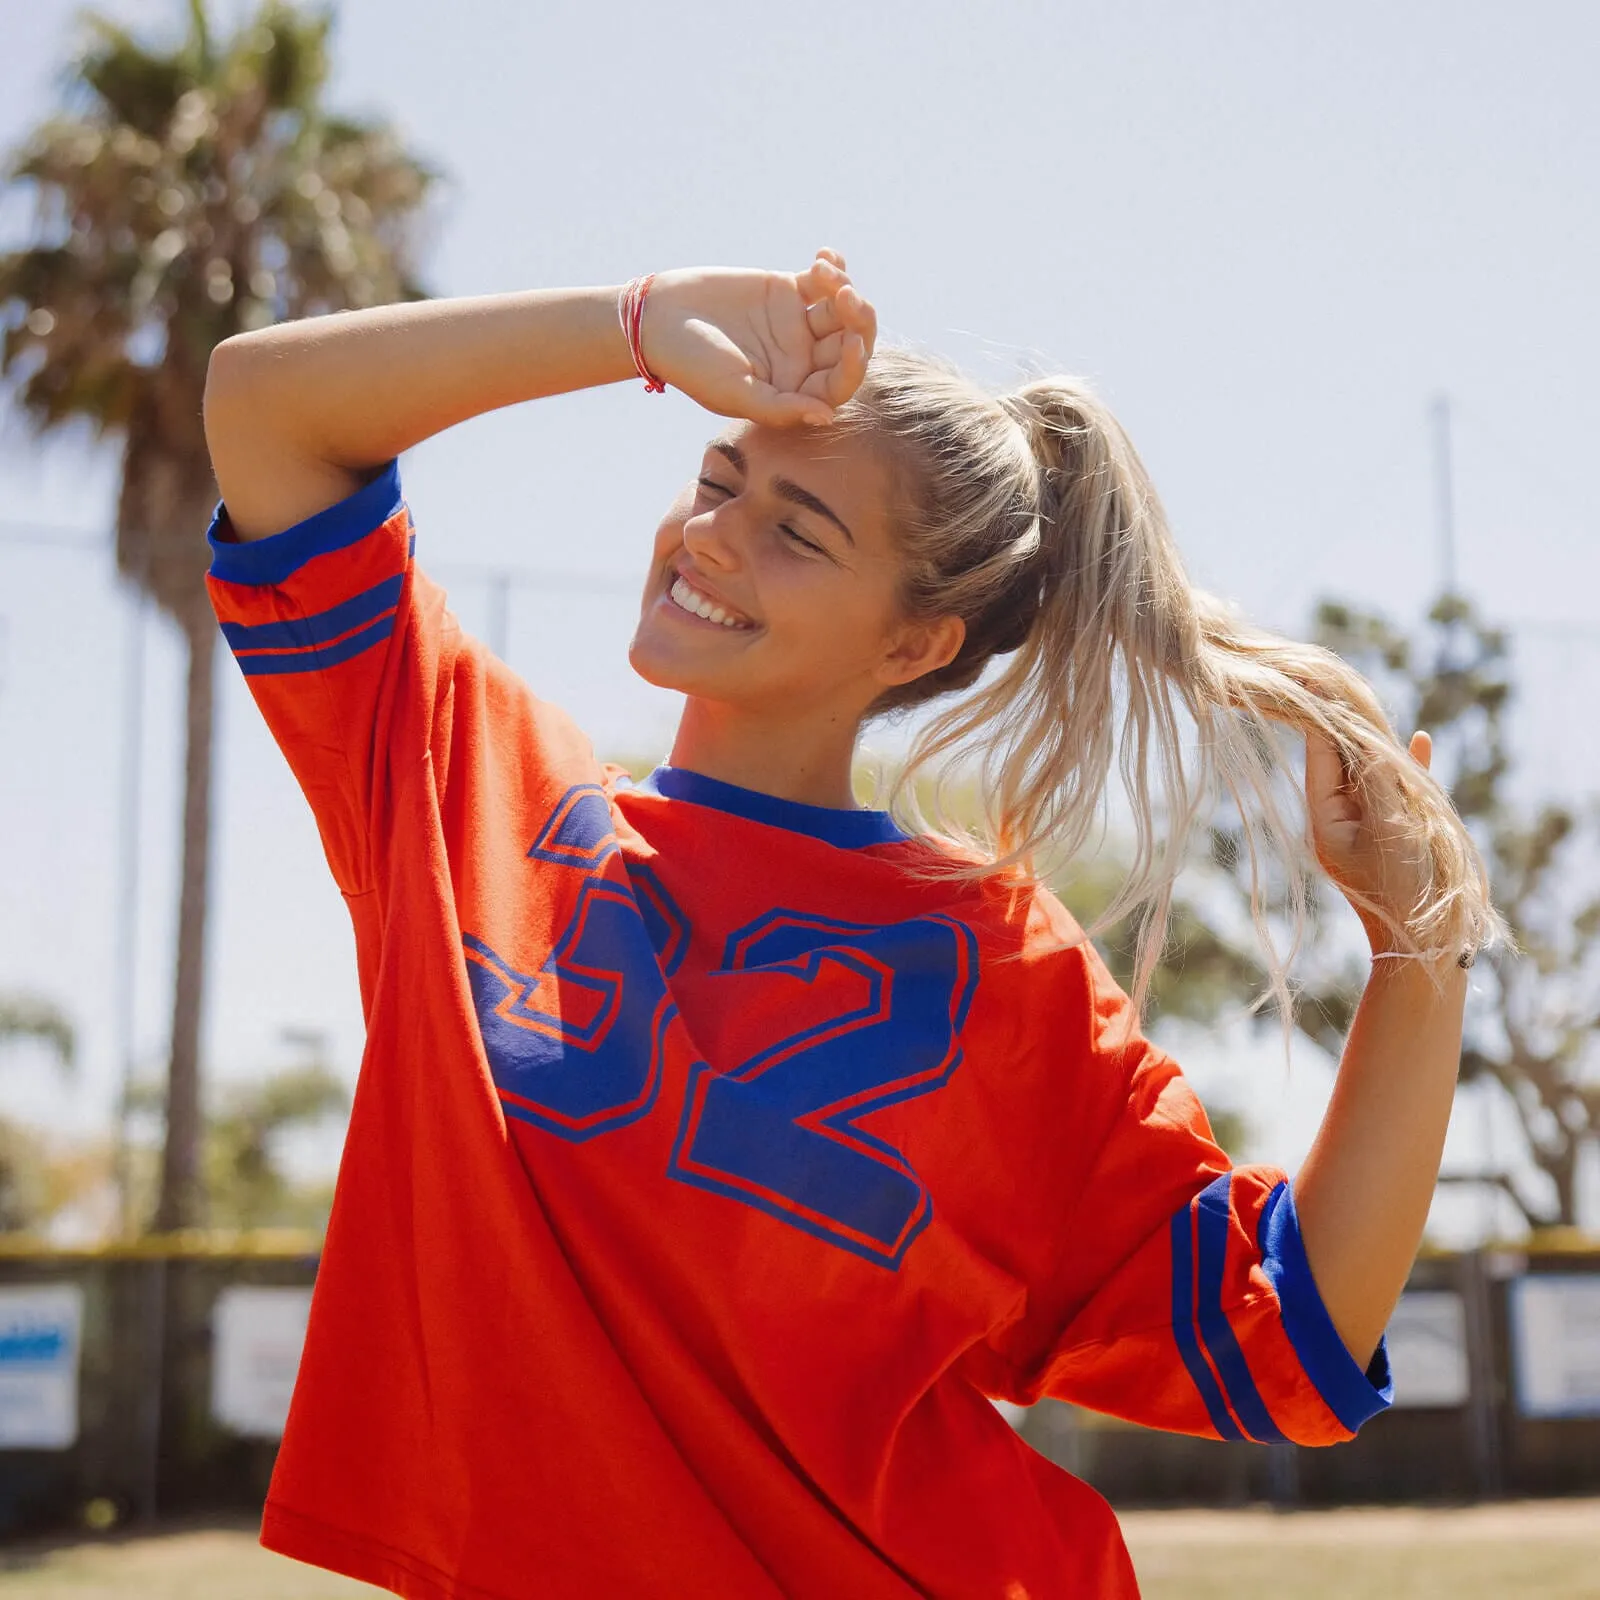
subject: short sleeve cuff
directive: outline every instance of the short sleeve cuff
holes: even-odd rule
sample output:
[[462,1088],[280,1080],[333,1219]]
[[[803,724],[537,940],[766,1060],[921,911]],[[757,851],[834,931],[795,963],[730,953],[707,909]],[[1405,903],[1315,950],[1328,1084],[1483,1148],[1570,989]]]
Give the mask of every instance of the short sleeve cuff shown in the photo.
[[284,531],[261,539],[241,542],[234,538],[224,503],[219,501],[206,535],[212,551],[210,575],[225,582],[254,586],[269,586],[282,583],[314,557],[352,545],[387,522],[404,505],[397,458],[390,461],[375,478],[345,498]]
[[1392,1405],[1393,1389],[1385,1338],[1381,1340],[1365,1371],[1355,1362],[1333,1324],[1314,1279],[1302,1239],[1291,1188],[1286,1182],[1273,1190],[1262,1211],[1257,1237],[1263,1268],[1279,1300],[1285,1332],[1307,1376],[1340,1423],[1353,1435],[1366,1420]]

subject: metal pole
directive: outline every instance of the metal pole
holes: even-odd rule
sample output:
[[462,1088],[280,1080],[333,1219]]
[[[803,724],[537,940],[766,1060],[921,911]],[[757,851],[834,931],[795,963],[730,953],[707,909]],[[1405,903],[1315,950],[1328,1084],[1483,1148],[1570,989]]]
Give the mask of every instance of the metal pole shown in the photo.
[[[1436,525],[1440,565],[1440,588],[1442,597],[1457,597],[1460,588],[1457,560],[1450,397],[1442,392],[1436,395],[1431,406]],[[1475,1097],[1479,1113],[1483,1168],[1486,1175],[1494,1170],[1495,1150],[1494,1123],[1494,1080],[1486,1075],[1478,1083]],[[1480,1228],[1484,1246],[1493,1242],[1501,1198],[1493,1182],[1480,1185],[1482,1198]],[[1457,633],[1453,624],[1447,636],[1453,645]]]
[[487,581],[489,605],[486,630],[487,642],[492,653],[503,662],[506,658],[509,628],[509,605],[511,574],[504,570],[491,571]]
[[137,1060],[138,897],[140,876],[144,668],[147,599],[141,587],[130,583],[131,599],[127,615],[124,650],[122,735],[120,761],[119,848],[116,923],[116,1026],[121,1059],[121,1083],[115,1153],[119,1234],[128,1238],[138,1229],[133,1210],[130,1134],[130,1101]]
[[1458,592],[1458,583],[1451,433],[1451,409],[1448,395],[1440,392],[1432,403],[1437,528],[1441,562],[1441,576],[1444,594],[1452,596]]
[[[1482,1238],[1478,1248],[1461,1258],[1462,1291],[1465,1308],[1469,1374],[1468,1443],[1479,1497],[1496,1499],[1503,1492],[1504,1478],[1501,1440],[1497,1414],[1499,1386],[1493,1310],[1494,1291],[1488,1267],[1488,1251],[1493,1242],[1500,1196],[1495,1185],[1487,1180],[1481,1185],[1483,1197]],[[1442,596],[1453,598],[1459,595],[1456,539],[1450,401],[1442,391],[1432,402],[1432,419],[1436,516]],[[1495,1146],[1493,1123],[1495,1079],[1485,1073],[1478,1086],[1485,1174],[1492,1172]],[[1454,641],[1454,623],[1449,636]]]

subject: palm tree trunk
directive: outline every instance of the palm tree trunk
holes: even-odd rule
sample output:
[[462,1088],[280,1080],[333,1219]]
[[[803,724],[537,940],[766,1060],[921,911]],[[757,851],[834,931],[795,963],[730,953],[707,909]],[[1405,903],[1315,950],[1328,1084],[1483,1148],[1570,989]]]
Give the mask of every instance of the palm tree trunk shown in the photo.
[[158,1232],[197,1226],[202,1222],[203,1198],[200,1187],[200,1146],[202,1129],[199,1062],[210,841],[210,807],[215,698],[216,622],[203,597],[183,620],[188,652],[182,858],[163,1165],[154,1225]]

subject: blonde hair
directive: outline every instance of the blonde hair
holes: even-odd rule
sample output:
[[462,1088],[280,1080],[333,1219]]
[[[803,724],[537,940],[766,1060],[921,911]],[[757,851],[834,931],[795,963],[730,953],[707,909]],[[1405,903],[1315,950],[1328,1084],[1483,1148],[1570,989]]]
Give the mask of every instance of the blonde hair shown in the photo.
[[[1134,996],[1141,1004],[1164,940],[1175,880],[1189,854],[1191,837],[1225,793],[1238,809],[1250,868],[1253,913],[1268,959],[1272,994],[1288,1011],[1288,983],[1268,930],[1265,883],[1269,863],[1283,867],[1297,943],[1310,905],[1310,868],[1300,816],[1288,817],[1278,792],[1292,764],[1275,729],[1322,733],[1337,749],[1359,797],[1393,782],[1426,841],[1431,869],[1425,892],[1403,918],[1375,902],[1360,905],[1410,951],[1479,950],[1503,935],[1480,856],[1445,792],[1397,740],[1370,685],[1334,653],[1250,627],[1187,580],[1160,501],[1136,450],[1110,411],[1080,379],[1050,376],[995,398],[941,362],[906,350],[879,350],[839,423],[870,435],[885,453],[900,491],[891,518],[903,558],[902,605],[910,618],[958,615],[966,626],[965,643],[950,664],[883,697],[874,712],[902,710],[975,685],[994,658],[1007,657],[991,679],[935,715],[918,734],[889,804],[915,810],[918,778],[976,758],[985,866],[955,863],[951,871],[1032,874],[1047,856],[1076,856],[1094,843],[1115,761],[1132,808],[1133,852],[1120,890],[1089,932],[1141,913]],[[940,831],[958,831],[934,786]]]

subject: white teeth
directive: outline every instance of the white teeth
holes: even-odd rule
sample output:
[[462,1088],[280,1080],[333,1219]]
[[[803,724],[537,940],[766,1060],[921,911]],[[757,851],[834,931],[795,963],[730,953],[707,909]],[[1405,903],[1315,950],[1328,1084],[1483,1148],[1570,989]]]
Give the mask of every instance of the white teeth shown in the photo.
[[669,591],[669,598],[683,610],[728,628],[739,628],[745,625],[717,604],[693,589],[680,575],[675,580]]

